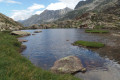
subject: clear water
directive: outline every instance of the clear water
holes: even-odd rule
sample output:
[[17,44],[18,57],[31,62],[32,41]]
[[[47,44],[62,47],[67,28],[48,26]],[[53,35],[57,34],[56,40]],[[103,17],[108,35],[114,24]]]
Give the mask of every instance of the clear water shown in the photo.
[[[91,41],[98,41],[103,38],[101,37],[86,33],[84,33],[84,30],[78,29],[44,29],[43,28],[42,33],[37,33],[36,35],[32,35],[27,37],[24,37],[22,38],[28,40],[28,42],[24,43],[27,47],[27,49],[21,54],[26,57],[35,65],[44,69],[50,69],[53,65],[55,61],[61,58],[68,56],[76,56],[80,58],[84,67],[86,67],[88,71],[87,72],[83,74],[84,73],[78,73],[74,76],[79,77],[85,80],[120,80],[120,65],[116,62],[112,61],[114,60],[109,60],[108,58],[102,57],[97,53],[88,49],[81,47],[79,47],[71,45],[74,41],[80,40]],[[25,30],[25,31],[33,33],[36,30]]]

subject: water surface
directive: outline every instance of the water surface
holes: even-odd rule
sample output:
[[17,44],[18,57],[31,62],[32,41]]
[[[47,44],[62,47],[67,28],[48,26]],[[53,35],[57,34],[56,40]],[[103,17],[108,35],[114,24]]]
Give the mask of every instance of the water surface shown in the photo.
[[[50,69],[50,67],[52,67],[55,61],[61,58],[68,56],[76,56],[80,58],[84,67],[86,67],[88,71],[87,72],[83,74],[84,73],[78,73],[74,76],[79,77],[85,80],[120,80],[120,65],[116,62],[114,60],[110,60],[110,59],[106,57],[102,57],[97,53],[88,49],[81,47],[79,47],[71,45],[74,41],[80,40],[91,41],[100,41],[101,39],[105,39],[104,37],[96,35],[85,33],[84,34],[84,30],[78,29],[44,29],[43,28],[42,33],[37,33],[36,35],[32,35],[27,37],[24,37],[22,38],[28,40],[28,42],[24,43],[23,44],[27,45],[27,49],[21,54],[26,57],[35,65],[44,69]],[[33,33],[36,30],[25,30],[25,31]]]

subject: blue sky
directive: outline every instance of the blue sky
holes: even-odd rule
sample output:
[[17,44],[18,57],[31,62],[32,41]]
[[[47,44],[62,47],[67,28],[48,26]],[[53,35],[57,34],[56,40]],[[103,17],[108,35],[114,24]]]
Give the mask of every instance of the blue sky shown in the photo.
[[15,20],[24,20],[30,17],[35,14],[39,14],[45,10],[47,9],[50,10],[55,10],[62,9],[66,7],[68,7],[74,9],[74,8],[76,5],[80,0],[0,0],[0,13],[2,13],[14,19]]

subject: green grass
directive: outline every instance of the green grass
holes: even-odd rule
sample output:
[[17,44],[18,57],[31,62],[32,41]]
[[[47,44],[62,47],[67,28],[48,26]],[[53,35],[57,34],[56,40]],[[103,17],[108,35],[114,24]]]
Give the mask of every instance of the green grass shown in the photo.
[[107,30],[103,30],[91,29],[86,29],[85,32],[88,33],[109,33],[109,31]]
[[100,48],[106,46],[102,43],[98,42],[94,42],[82,41],[77,41],[72,44],[74,45],[81,46],[81,45],[86,47],[95,48]]
[[71,75],[60,75],[54,74],[48,71],[46,71],[40,68],[34,66],[29,60],[22,56],[21,55],[19,52],[19,51],[21,44],[21,43],[17,41],[16,36],[10,35],[6,32],[2,33],[4,32],[0,32],[0,80],[81,80],[77,78],[76,78]]

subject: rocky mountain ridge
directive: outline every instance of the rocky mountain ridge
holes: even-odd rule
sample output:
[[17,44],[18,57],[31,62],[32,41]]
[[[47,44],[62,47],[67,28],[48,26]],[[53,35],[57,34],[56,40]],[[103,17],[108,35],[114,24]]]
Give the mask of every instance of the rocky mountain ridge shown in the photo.
[[60,18],[61,18],[67,13],[73,10],[69,8],[63,8],[65,9],[55,10],[46,10],[39,15],[34,15],[28,19],[22,22],[21,23],[25,26],[29,26],[35,24],[40,24],[54,21]]

